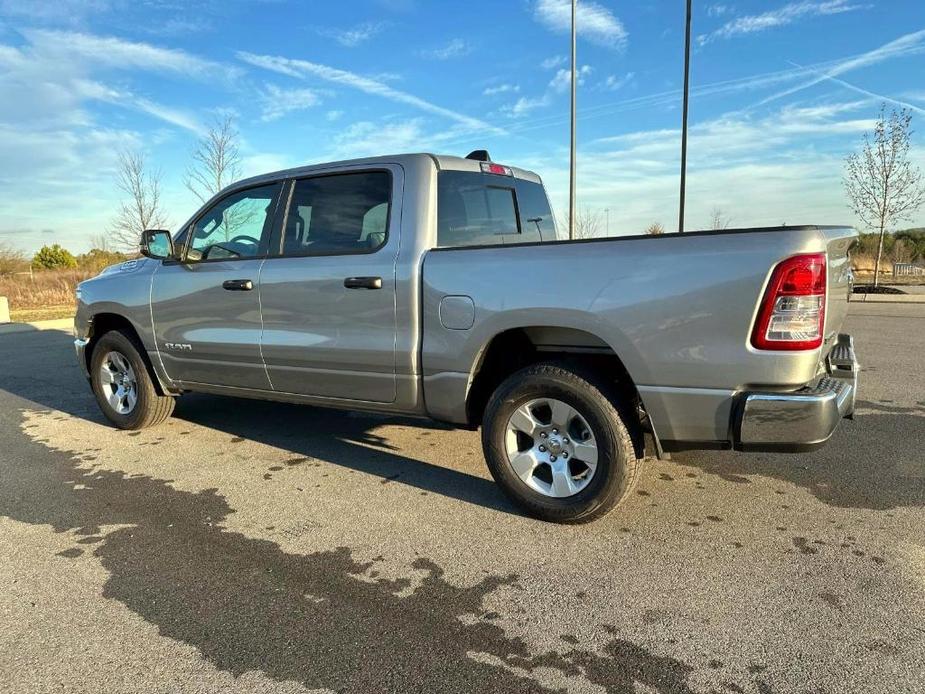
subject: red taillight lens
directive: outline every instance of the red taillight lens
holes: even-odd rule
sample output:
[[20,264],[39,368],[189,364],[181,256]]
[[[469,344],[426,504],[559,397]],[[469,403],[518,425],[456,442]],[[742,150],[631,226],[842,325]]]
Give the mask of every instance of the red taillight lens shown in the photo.
[[826,259],[823,253],[795,256],[781,262],[775,269],[763,300],[752,336],[753,347],[768,350],[805,350],[818,348],[822,344],[825,308],[826,282]]

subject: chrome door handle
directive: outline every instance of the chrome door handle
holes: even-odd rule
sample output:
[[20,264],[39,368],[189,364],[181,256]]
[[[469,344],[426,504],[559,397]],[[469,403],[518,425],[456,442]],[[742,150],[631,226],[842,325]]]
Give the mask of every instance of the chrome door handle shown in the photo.
[[382,289],[382,277],[349,277],[344,279],[344,286],[349,289]]
[[225,280],[222,285],[223,289],[231,291],[249,291],[253,289],[253,282],[249,279],[238,279],[234,280]]

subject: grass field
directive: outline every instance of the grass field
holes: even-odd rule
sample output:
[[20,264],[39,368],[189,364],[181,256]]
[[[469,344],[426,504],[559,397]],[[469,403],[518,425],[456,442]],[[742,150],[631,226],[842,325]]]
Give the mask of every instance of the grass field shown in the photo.
[[0,276],[0,296],[8,297],[12,321],[24,322],[68,317],[74,315],[75,305],[75,292],[77,283],[95,274],[89,271],[65,270],[51,270],[12,275]]

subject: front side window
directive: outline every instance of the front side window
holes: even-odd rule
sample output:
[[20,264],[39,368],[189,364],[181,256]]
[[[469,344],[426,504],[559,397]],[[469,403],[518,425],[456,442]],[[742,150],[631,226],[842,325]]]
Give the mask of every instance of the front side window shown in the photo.
[[513,179],[489,174],[454,171],[444,171],[439,174],[438,185],[438,246],[450,247],[512,243],[527,239],[522,239],[518,219]]
[[280,184],[273,184],[238,192],[223,198],[198,219],[193,226],[188,255],[191,260],[223,260],[258,257],[265,253],[266,245],[274,214]]
[[368,253],[380,248],[386,243],[391,195],[391,176],[385,170],[320,176],[296,181],[287,213],[283,237],[283,255],[287,256]]

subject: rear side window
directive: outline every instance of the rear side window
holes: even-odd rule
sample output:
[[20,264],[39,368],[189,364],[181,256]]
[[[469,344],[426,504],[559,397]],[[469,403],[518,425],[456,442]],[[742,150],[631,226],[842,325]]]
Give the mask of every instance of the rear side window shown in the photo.
[[452,171],[441,171],[438,180],[438,247],[455,247],[477,245],[495,245],[556,240],[556,227],[544,187],[539,183],[516,178],[483,173]]
[[295,181],[283,233],[283,256],[348,254],[373,252],[384,245],[387,237],[391,190],[391,175],[384,171],[375,171],[321,176]]
[[513,178],[470,172],[442,171],[438,179],[438,245],[442,247],[512,243],[520,239],[520,227]]
[[541,184],[516,178],[515,183],[523,241],[551,241],[557,239],[557,231],[555,222],[544,187]]

